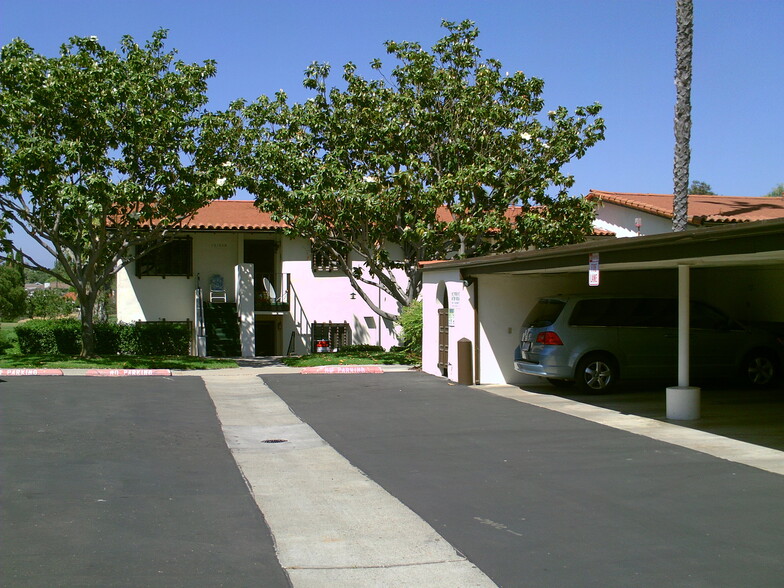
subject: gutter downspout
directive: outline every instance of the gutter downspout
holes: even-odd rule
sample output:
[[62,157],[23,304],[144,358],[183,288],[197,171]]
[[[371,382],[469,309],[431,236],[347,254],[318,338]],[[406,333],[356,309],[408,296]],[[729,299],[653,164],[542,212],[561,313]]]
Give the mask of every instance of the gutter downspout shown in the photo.
[[479,309],[479,295],[478,278],[473,278],[474,297],[474,375],[475,385],[480,385],[480,380],[481,363],[480,360],[480,332]]

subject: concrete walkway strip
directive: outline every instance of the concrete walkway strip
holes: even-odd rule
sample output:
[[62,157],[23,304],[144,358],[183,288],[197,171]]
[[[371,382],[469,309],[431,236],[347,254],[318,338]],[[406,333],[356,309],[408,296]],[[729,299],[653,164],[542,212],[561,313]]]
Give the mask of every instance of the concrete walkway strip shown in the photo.
[[526,391],[516,386],[499,384],[475,386],[477,388],[498,395],[593,422],[700,452],[774,473],[784,475],[784,452],[654,419],[633,415],[623,414],[613,410],[580,403],[560,397]]
[[279,560],[295,587],[352,586],[408,586],[451,587],[492,586],[496,585],[417,515],[352,465],[290,411],[287,405],[255,375],[231,374],[202,374],[216,408],[229,447],[275,539]]

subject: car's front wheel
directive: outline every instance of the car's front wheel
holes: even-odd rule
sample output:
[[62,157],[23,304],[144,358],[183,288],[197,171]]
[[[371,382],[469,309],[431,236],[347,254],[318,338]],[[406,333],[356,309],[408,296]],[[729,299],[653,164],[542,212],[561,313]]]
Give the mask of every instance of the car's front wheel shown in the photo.
[[747,355],[742,365],[742,376],[746,384],[749,384],[755,387],[762,388],[771,387],[776,381],[779,374],[779,367],[772,353],[766,350],[755,350]]
[[590,393],[604,393],[608,392],[614,388],[617,382],[619,375],[619,369],[617,363],[614,358],[606,354],[592,354],[581,359],[576,368],[575,379],[579,387],[583,392]]

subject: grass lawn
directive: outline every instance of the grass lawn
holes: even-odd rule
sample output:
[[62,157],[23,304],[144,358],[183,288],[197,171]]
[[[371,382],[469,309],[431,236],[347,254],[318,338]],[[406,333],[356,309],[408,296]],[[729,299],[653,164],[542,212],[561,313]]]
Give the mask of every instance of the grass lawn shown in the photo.
[[13,329],[18,323],[0,323],[0,335],[13,342],[13,346],[6,350],[5,355],[0,348],[0,368],[7,369],[30,368],[77,369],[158,369],[191,370],[237,368],[237,364],[234,360],[217,358],[203,358],[191,356],[123,356],[117,355],[83,359],[77,356],[57,355],[21,355]]
[[84,359],[78,357],[58,355],[27,355],[11,354],[9,355],[0,355],[0,368],[47,368],[70,369],[89,369],[94,368],[105,369],[168,369],[181,370],[238,368],[237,362],[229,359],[205,358],[190,356],[151,357],[147,356],[113,356]]
[[329,365],[366,365],[373,364],[394,365],[398,364],[407,365],[414,365],[420,363],[419,357],[403,352],[362,351],[358,352],[319,353],[297,357],[286,357],[281,359],[284,364],[291,367],[307,367]]

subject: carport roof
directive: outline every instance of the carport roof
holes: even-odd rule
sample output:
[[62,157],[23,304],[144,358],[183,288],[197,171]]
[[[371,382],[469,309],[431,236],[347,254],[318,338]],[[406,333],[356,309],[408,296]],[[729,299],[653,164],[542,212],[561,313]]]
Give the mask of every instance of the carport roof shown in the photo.
[[682,265],[698,267],[756,265],[784,263],[784,219],[733,225],[701,228],[679,232],[627,238],[597,240],[566,246],[427,264],[422,270],[459,269],[463,277],[482,274],[500,273],[513,274],[563,273],[588,272],[589,254],[599,253],[601,271],[672,268]]

